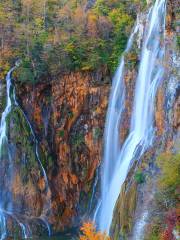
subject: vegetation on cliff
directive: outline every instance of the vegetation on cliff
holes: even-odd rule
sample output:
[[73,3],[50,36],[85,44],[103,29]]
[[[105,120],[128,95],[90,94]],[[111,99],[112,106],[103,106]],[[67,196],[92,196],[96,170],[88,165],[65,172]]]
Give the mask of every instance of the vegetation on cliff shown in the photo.
[[165,153],[160,155],[157,161],[157,164],[161,171],[160,175],[158,176],[158,180],[157,191],[155,197],[155,203],[156,207],[153,216],[150,223],[147,228],[146,233],[145,240],[171,240],[175,239],[175,234],[179,234],[180,221],[179,216],[180,218],[179,205],[179,192],[180,180],[179,176],[180,166],[180,154],[176,154],[174,155],[169,153]]
[[1,79],[9,66],[17,57],[22,59],[22,64],[17,73],[19,81],[35,83],[43,79],[49,78],[63,72],[80,70],[84,71],[91,70],[96,70],[102,67],[108,70],[106,71],[113,72],[117,66],[118,60],[125,47],[128,36],[136,17],[137,11],[145,6],[145,0],[120,1],[116,0],[97,0],[94,5],[90,8],[87,0],[70,0],[66,1],[62,0],[41,0],[37,1],[31,0],[19,0],[15,1],[9,0],[4,0],[0,2],[0,51]]

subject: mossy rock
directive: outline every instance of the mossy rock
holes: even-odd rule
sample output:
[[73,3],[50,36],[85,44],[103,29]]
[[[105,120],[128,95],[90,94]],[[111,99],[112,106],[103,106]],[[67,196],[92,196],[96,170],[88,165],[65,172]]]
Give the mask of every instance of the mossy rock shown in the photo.
[[113,219],[111,227],[111,231],[112,239],[117,240],[119,240],[121,236],[121,238],[126,239],[126,238],[131,231],[132,230],[133,218],[136,206],[137,194],[137,185],[134,181],[127,189],[127,185],[126,182],[125,182],[122,187],[121,192],[117,201],[114,211]]
[[[24,215],[28,215],[37,217],[40,216],[43,210],[43,204],[46,197],[46,184],[44,176],[44,171],[42,165],[46,164],[46,158],[44,158],[44,154],[39,149],[37,145],[37,141],[27,120],[22,110],[17,106],[12,106],[12,109],[6,119],[7,126],[7,138],[2,146],[4,150],[4,154],[1,154],[1,163],[6,172],[6,176],[3,171],[0,175],[4,175],[4,183],[5,189],[4,191],[11,194],[11,200],[13,203],[13,205],[17,212]],[[40,162],[41,157],[45,160]]]
[[1,114],[2,114],[6,106],[6,87],[5,82],[1,82],[0,80],[0,117],[1,119]]
[[7,128],[9,142],[15,146],[16,148],[16,154],[14,161],[17,165],[22,163],[22,157],[23,155],[25,159],[26,157],[26,161],[28,164],[28,168],[35,167],[38,165],[36,160],[35,147],[35,140],[33,134],[32,136],[31,130],[23,114],[23,113],[19,107],[15,107],[10,113],[8,117],[7,122],[8,130]]

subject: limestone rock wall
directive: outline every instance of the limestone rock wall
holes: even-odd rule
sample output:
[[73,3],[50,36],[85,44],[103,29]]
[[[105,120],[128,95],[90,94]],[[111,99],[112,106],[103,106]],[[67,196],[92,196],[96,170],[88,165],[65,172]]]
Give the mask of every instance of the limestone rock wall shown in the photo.
[[51,201],[51,212],[49,220],[53,226],[55,231],[63,230],[70,227],[78,225],[80,222],[79,220],[88,209],[88,204],[91,198],[92,190],[97,168],[100,164],[102,153],[102,145],[103,135],[108,98],[110,88],[108,83],[109,79],[103,72],[95,73],[81,73],[77,72],[60,76],[48,83],[41,84],[34,86],[20,86],[16,83],[20,105],[22,106],[34,128],[39,144],[41,151],[41,159],[48,175],[52,198]]

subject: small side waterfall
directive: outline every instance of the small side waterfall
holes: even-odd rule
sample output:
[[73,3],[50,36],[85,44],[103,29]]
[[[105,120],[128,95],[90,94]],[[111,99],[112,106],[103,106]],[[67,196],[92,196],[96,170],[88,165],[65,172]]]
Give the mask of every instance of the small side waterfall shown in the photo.
[[[8,219],[12,219],[13,222],[20,228],[22,233],[21,236],[22,239],[26,239],[33,236],[29,223],[30,221],[36,220],[42,223],[47,230],[49,235],[51,234],[49,225],[46,219],[47,212],[50,208],[50,190],[48,184],[48,179],[44,168],[42,164],[39,156],[38,145],[34,132],[31,125],[22,109],[16,100],[15,89],[12,83],[11,75],[17,66],[14,66],[8,73],[6,77],[6,87],[7,91],[6,102],[6,106],[4,112],[2,113],[0,125],[0,151],[1,169],[1,173],[4,177],[0,184],[0,239],[2,240],[8,238]],[[30,134],[32,135],[35,148],[35,157],[38,163],[40,175],[44,179],[45,185],[43,192],[42,190],[43,199],[44,199],[42,212],[40,216],[25,216],[24,213],[21,216],[21,210],[15,209],[13,195],[12,191],[12,187],[14,179],[14,167],[15,165],[12,158],[12,153],[9,149],[9,141],[7,133],[8,127],[7,120],[11,117],[11,113],[14,109],[18,109],[22,114],[27,126],[29,127]],[[20,131],[18,134],[21,135]]]
[[[165,26],[166,4],[166,0],[156,0],[155,4],[150,10],[145,28],[144,36],[139,69],[135,89],[133,109],[131,119],[131,124],[129,134],[122,147],[120,146],[119,141],[120,121],[122,112],[124,108],[125,89],[123,76],[124,70],[124,56],[122,56],[121,62],[114,78],[113,83],[107,116],[105,133],[104,160],[102,171],[102,197],[96,213],[95,220],[100,230],[105,231],[109,233],[113,215],[113,211],[117,200],[121,190],[121,187],[125,180],[135,156],[139,158],[152,143],[154,134],[154,102],[158,86],[162,79],[164,72],[162,61],[164,56],[164,42]],[[135,33],[138,31],[138,24],[137,24],[130,38],[125,52],[128,52],[131,47]]]

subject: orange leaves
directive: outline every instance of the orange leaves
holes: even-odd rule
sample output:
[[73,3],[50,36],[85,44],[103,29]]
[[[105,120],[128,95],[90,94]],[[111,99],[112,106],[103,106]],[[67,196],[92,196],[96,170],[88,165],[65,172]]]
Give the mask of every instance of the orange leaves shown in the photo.
[[74,185],[78,183],[78,177],[77,179],[76,175],[72,174],[71,176],[71,180]]
[[67,172],[63,172],[62,174],[63,180],[65,184],[68,184],[68,173]]
[[86,222],[86,224],[85,222],[81,228],[81,232],[82,230],[83,235],[80,236],[79,240],[110,240],[110,236],[109,238],[105,233],[97,232],[96,231],[94,224],[90,222]]
[[4,78],[10,67],[9,60],[10,59],[14,57],[14,53],[12,49],[11,49],[7,46],[4,43],[3,47],[1,44],[0,57],[0,79],[4,79]]
[[40,126],[42,122],[41,115],[41,110],[39,106],[37,105],[35,105],[34,108],[34,116],[33,116],[35,121],[38,125],[39,126]]

